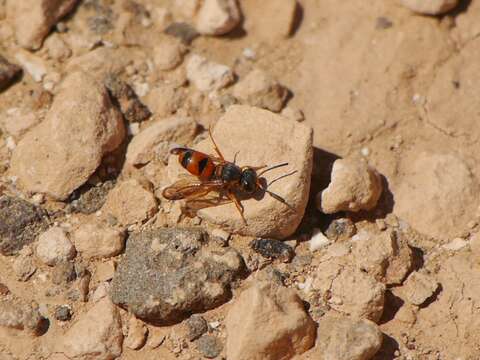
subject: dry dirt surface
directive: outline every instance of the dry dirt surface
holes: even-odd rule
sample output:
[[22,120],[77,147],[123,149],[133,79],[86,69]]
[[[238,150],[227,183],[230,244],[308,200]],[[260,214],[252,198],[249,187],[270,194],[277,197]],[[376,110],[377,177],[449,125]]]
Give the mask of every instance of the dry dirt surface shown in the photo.
[[[0,360],[136,359],[321,360],[480,360],[480,99],[480,0],[0,0]],[[232,185],[246,219],[227,196],[218,172],[210,175],[211,192],[189,201],[166,199],[164,195],[190,191],[185,185],[197,180],[170,151],[179,145],[212,154],[220,170],[222,156],[240,166],[244,175]],[[257,167],[289,163],[263,173],[255,185],[246,166]],[[189,163],[190,152],[183,159],[189,170],[208,173],[211,163]]]

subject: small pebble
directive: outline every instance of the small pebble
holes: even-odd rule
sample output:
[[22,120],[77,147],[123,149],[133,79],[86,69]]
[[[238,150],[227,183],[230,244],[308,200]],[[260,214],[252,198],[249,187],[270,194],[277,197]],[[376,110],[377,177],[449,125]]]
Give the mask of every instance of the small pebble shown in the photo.
[[461,238],[455,238],[449,243],[442,246],[444,249],[453,251],[457,251],[467,246],[469,243],[468,241]]
[[188,332],[187,336],[189,341],[193,341],[199,338],[208,331],[208,326],[206,321],[202,316],[194,314],[186,321],[187,329],[188,327]]
[[218,338],[214,336],[210,335],[204,335],[198,339],[196,343],[197,349],[203,356],[209,359],[213,359],[219,355],[223,348],[223,346]]
[[72,315],[70,306],[66,305],[59,305],[61,306],[57,306],[55,310],[55,318],[60,321],[66,321],[70,320]]
[[284,262],[290,262],[294,255],[294,250],[288,245],[281,241],[273,239],[256,239],[251,241],[249,245],[253,250],[261,255],[266,258],[275,259],[279,259]]
[[323,248],[330,244],[330,240],[322,233],[320,229],[314,229],[314,232],[312,237],[309,242],[309,250],[313,252]]
[[243,57],[250,60],[254,60],[256,58],[256,54],[254,50],[250,48],[245,48],[242,53]]
[[376,19],[376,23],[375,28],[379,30],[382,30],[390,28],[394,25],[393,24],[391,20],[385,17],[379,17]]
[[174,22],[167,27],[164,31],[167,34],[175,37],[180,39],[184,44],[189,45],[193,40],[199,36],[199,33],[190,25],[186,23],[178,22]]
[[339,218],[341,219],[336,219],[331,222],[326,231],[325,234],[327,238],[333,241],[343,241],[347,240],[353,236],[356,232],[356,227],[350,219],[346,218]]

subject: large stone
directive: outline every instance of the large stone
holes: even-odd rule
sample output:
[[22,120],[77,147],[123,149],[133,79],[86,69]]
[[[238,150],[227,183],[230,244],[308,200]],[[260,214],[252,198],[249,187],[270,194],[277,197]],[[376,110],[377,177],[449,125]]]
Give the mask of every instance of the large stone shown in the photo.
[[271,281],[260,281],[256,280],[247,289],[242,292],[230,309],[226,318],[227,340],[227,359],[232,360],[289,359],[299,355],[311,348],[315,341],[315,324],[306,312],[302,301],[295,292]]
[[201,34],[208,35],[222,35],[227,33],[234,29],[240,22],[241,18],[240,10],[237,3],[237,0],[204,0],[196,15],[195,26],[196,30]]
[[411,304],[419,306],[426,302],[426,301],[433,296],[439,287],[439,284],[433,276],[425,272],[414,272],[407,278],[405,282],[403,287],[399,288],[399,291],[402,297],[408,301]]
[[78,321],[69,329],[61,340],[58,345],[58,352],[64,353],[68,358],[83,359],[109,360],[121,356],[123,339],[121,319],[118,309],[111,303],[109,299],[105,298],[96,303],[87,313],[82,315]]
[[19,182],[26,191],[45,193],[56,199],[62,200],[68,197],[70,193],[84,183],[93,173],[99,165],[104,155],[118,147],[125,135],[125,131],[121,115],[111,102],[107,91],[104,86],[85,73],[77,72],[70,75],[63,83],[44,121],[25,135],[13,152],[10,172],[17,177]]
[[51,29],[58,21],[72,10],[79,0],[38,0],[34,1],[24,0],[7,0],[7,14],[8,18],[13,24],[15,29],[15,33],[18,44],[25,48],[36,50],[41,47],[44,39],[47,36]]
[[186,117],[175,116],[155,122],[150,126],[144,129],[134,137],[128,146],[126,156],[126,164],[133,165],[142,165],[148,163],[156,157],[162,160],[167,157],[169,149],[173,143],[183,145],[192,141],[195,136],[197,128],[197,124],[192,118]]
[[69,239],[65,230],[55,225],[40,235],[36,249],[36,256],[44,263],[51,266],[70,260],[77,254],[75,248]]
[[114,303],[127,309],[137,317],[149,322],[157,324],[166,324],[179,322],[191,313],[200,312],[213,308],[227,301],[231,296],[230,283],[238,277],[244,269],[243,259],[233,249],[213,251],[201,247],[204,235],[202,231],[190,229],[172,229],[164,228],[131,235],[127,242],[126,254],[118,266],[112,283],[111,296]]
[[0,301],[0,328],[6,328],[14,331],[17,330],[23,331],[31,335],[40,335],[44,326],[44,320],[38,310],[29,305],[13,300]]
[[451,10],[457,6],[460,0],[400,0],[400,3],[407,8],[417,13],[427,15],[440,15],[445,13]]
[[[227,160],[232,161],[237,152],[237,164],[244,166],[276,165],[287,162],[288,166],[270,171],[263,176],[267,182],[283,175],[290,174],[269,186],[268,190],[277,194],[285,200],[288,206],[268,195],[260,192],[253,197],[243,201],[244,213],[247,225],[244,224],[235,206],[230,204],[203,209],[198,212],[199,216],[211,223],[224,228],[229,232],[258,237],[284,238],[292,234],[298,226],[303,216],[307,202],[309,193],[313,153],[312,144],[312,131],[310,127],[283,118],[268,111],[247,106],[235,106],[230,106],[227,112],[218,122],[213,131],[213,136],[221,151]],[[216,156],[210,140],[206,139],[198,145],[198,149]],[[177,160],[170,159],[169,167],[180,167]],[[181,172],[185,172],[182,167]]]
[[43,212],[41,208],[37,207],[22,199],[14,198],[5,195],[0,197],[0,252],[4,255],[14,255],[26,245],[32,243],[39,232],[46,227],[47,222],[45,217],[46,213]]
[[399,183],[395,184],[393,191],[395,196],[394,213],[399,217],[406,221],[416,230],[426,235],[444,240],[458,236],[464,231],[468,222],[473,218],[478,206],[479,192],[479,184],[463,159],[453,154],[443,154],[423,152],[419,154],[416,152],[405,155],[402,165],[403,176]]
[[306,354],[308,359],[337,360],[371,360],[381,347],[383,339],[383,335],[376,324],[368,320],[363,319],[359,319],[343,316],[335,316],[327,315],[320,320],[317,332],[317,341],[314,349]]

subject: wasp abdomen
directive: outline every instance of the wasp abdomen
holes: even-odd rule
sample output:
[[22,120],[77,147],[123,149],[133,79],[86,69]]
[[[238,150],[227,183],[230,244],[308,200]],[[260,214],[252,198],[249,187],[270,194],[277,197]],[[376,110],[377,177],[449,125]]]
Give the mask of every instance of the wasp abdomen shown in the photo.
[[203,180],[207,180],[211,178],[215,170],[215,165],[208,155],[201,152],[190,149],[184,148],[175,148],[171,150],[171,154],[177,154],[179,157],[179,162],[187,171]]

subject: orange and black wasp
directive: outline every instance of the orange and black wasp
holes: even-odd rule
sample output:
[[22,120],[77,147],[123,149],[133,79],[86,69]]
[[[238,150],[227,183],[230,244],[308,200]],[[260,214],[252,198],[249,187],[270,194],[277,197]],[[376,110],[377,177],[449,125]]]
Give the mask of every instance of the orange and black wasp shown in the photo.
[[[240,214],[244,223],[247,224],[243,214],[243,207],[238,197],[239,194],[251,196],[259,190],[263,191],[295,211],[283,198],[267,189],[260,177],[266,172],[289,164],[284,163],[269,167],[265,165],[256,167],[248,166],[239,167],[235,162],[226,161],[220,150],[215,142],[209,128],[209,135],[218,158],[189,148],[177,147],[170,150],[171,154],[178,155],[179,163],[191,174],[195,177],[181,179],[164,189],[162,193],[163,197],[170,200],[187,200],[187,210],[194,211],[203,208],[233,202]],[[211,199],[205,197],[214,191],[219,197]],[[279,180],[290,173],[274,180]]]

